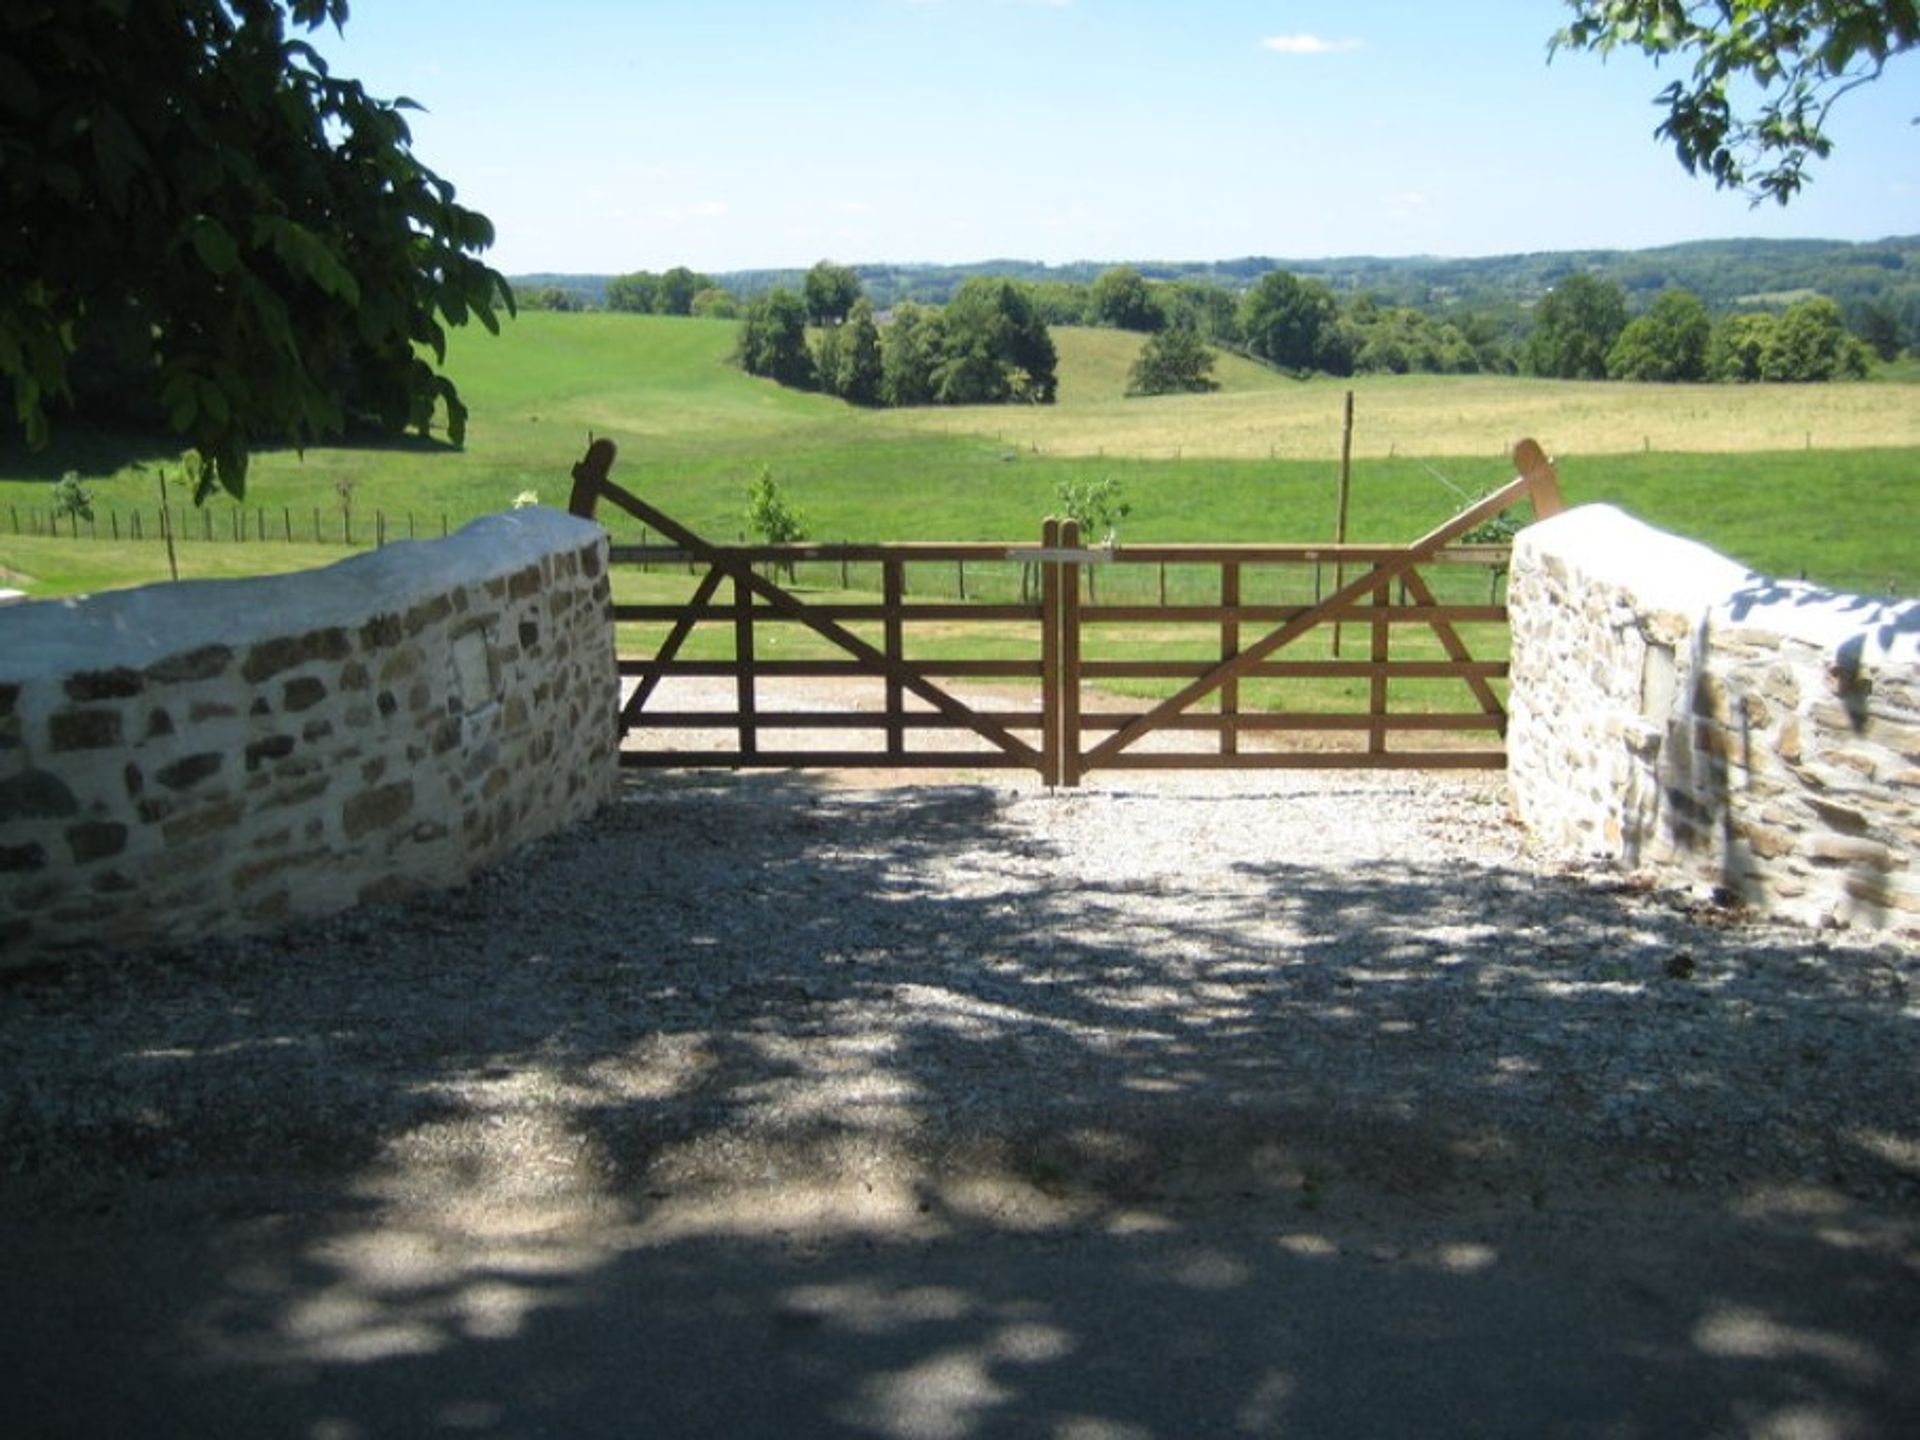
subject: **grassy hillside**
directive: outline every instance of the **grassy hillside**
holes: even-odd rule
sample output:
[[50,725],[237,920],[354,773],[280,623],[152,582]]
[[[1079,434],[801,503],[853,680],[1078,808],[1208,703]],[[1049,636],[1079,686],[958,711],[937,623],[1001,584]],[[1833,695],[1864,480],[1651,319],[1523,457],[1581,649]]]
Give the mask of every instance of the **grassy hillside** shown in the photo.
[[[1221,362],[1218,394],[1145,400],[1121,398],[1140,337],[1108,331],[1058,330],[1062,403],[1053,407],[864,412],[747,377],[728,364],[735,328],[727,322],[606,314],[527,313],[496,340],[476,331],[458,336],[451,366],[475,413],[465,450],[430,444],[267,452],[256,459],[249,498],[250,530],[338,533],[342,486],[350,489],[357,539],[371,538],[376,511],[427,536],[535,490],[546,503],[564,503],[570,467],[594,432],[620,443],[616,477],[696,528],[721,539],[740,532],[748,480],[768,465],[817,539],[1023,539],[1035,532],[1064,479],[1117,475],[1134,507],[1123,539],[1312,541],[1331,537],[1342,396],[1356,391],[1353,538],[1406,539],[1507,478],[1505,447],[1530,433],[1559,455],[1570,498],[1618,500],[1655,522],[1696,536],[1758,567],[1855,588],[1920,587],[1909,518],[1920,498],[1920,413],[1911,386],[1665,387],[1437,377],[1297,382],[1231,357]],[[124,552],[56,562],[43,547],[77,543],[13,539],[9,512],[47,504],[48,481],[70,467],[84,475],[103,517],[145,506],[149,535],[163,448],[69,434],[48,454],[0,450],[0,566],[26,574],[43,594],[98,587],[134,563]],[[233,550],[266,567],[292,558],[284,540]],[[230,534],[230,506],[216,502],[215,533]]]

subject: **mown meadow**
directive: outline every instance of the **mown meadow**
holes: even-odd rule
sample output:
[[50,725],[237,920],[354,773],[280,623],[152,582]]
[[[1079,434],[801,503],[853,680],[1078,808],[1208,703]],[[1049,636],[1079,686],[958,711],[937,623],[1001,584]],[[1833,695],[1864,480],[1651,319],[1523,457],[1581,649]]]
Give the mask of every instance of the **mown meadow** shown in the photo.
[[[458,335],[450,366],[474,414],[464,450],[425,441],[258,454],[243,512],[224,499],[186,522],[180,551],[182,573],[199,577],[305,566],[338,556],[344,510],[350,510],[355,542],[433,535],[533,492],[544,503],[565,503],[569,468],[595,434],[620,444],[616,478],[714,539],[742,534],[747,483],[767,467],[816,540],[948,539],[1030,541],[1067,480],[1116,477],[1132,507],[1121,541],[1322,541],[1332,538],[1344,393],[1355,392],[1351,539],[1409,539],[1507,478],[1506,447],[1529,434],[1557,456],[1569,501],[1612,501],[1767,571],[1852,589],[1912,593],[1920,582],[1912,516],[1920,496],[1920,389],[1898,381],[1802,386],[1651,386],[1487,377],[1398,377],[1297,381],[1227,356],[1213,395],[1122,399],[1138,337],[1111,331],[1056,330],[1062,384],[1058,406],[868,412],[744,376],[730,364],[732,322],[615,314],[526,313],[496,339],[477,331]],[[162,474],[179,504],[181,464],[162,442],[67,433],[45,452],[0,448],[0,566],[30,594],[63,594],[166,578],[154,513]],[[75,540],[12,534],[14,514],[30,532],[58,476],[71,469],[91,492],[98,519]],[[134,510],[145,510],[141,543],[128,540]]]

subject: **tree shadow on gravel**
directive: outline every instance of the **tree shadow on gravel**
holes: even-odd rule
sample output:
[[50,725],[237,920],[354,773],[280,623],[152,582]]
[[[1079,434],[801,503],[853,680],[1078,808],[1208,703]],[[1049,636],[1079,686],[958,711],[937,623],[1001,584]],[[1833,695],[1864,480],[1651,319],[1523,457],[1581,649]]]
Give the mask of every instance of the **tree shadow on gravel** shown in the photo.
[[593,821],[456,890],[278,936],[33,976],[0,990],[5,1285],[6,1410],[35,1434],[1138,1436],[1274,1434],[1904,1434],[1920,1423],[1916,1162],[1914,955],[1776,928],[1603,881],[1463,863],[1321,865],[1260,855],[1235,818],[1288,793],[1196,798],[1211,826],[1134,853],[1128,795],[1056,797],[969,785],[854,793],[784,776],[650,778]]

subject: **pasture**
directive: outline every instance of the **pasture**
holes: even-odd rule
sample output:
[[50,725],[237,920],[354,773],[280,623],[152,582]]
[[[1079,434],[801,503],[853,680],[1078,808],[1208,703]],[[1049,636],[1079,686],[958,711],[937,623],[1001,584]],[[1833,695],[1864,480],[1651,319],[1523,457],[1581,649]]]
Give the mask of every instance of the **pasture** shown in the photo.
[[[1397,377],[1296,381],[1228,356],[1214,395],[1124,400],[1125,375],[1140,337],[1105,331],[1059,330],[1060,405],[867,412],[744,376],[730,365],[732,323],[631,315],[526,313],[497,340],[477,330],[457,335],[450,366],[474,413],[463,451],[430,441],[261,452],[254,465],[245,513],[214,501],[213,534],[267,532],[267,543],[183,543],[182,574],[201,575],[304,565],[315,528],[337,540],[344,499],[351,507],[356,543],[370,543],[381,517],[389,535],[433,535],[534,491],[545,504],[565,503],[569,468],[593,433],[620,443],[616,478],[715,539],[741,533],[747,483],[768,466],[816,540],[1030,540],[1066,480],[1117,476],[1133,508],[1121,540],[1307,541],[1332,538],[1343,393],[1355,391],[1352,539],[1408,539],[1507,478],[1506,447],[1531,434],[1558,456],[1569,502],[1611,500],[1765,570],[1852,589],[1914,591],[1920,580],[1910,518],[1920,497],[1920,390],[1905,382],[1757,387],[1585,384],[1491,377]],[[66,433],[45,453],[0,447],[0,565],[34,594],[58,594],[166,578],[162,546],[14,536],[9,513],[47,506],[50,481],[71,468],[91,489],[104,534],[113,515],[144,507],[152,536],[159,472],[181,473],[165,443]]]

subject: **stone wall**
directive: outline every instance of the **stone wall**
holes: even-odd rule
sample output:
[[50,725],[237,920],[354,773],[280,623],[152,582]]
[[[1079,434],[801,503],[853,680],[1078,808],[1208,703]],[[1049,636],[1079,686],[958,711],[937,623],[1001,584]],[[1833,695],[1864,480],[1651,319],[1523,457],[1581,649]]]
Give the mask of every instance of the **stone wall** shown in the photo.
[[396,544],[311,573],[239,581],[191,582],[0,609],[0,967],[64,954],[255,930],[456,881],[521,844],[585,816],[609,795],[616,778],[616,678],[604,534],[594,525],[547,509],[489,516],[444,541]]
[[1759,576],[1698,544],[1658,531],[1610,507],[1590,505],[1523,530],[1515,546],[1510,595],[1513,641],[1509,767],[1516,809],[1533,836],[1548,847],[1711,884],[1767,912],[1815,923],[1850,923],[1920,931],[1920,603],[1877,600]]

